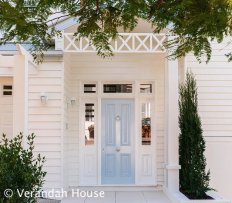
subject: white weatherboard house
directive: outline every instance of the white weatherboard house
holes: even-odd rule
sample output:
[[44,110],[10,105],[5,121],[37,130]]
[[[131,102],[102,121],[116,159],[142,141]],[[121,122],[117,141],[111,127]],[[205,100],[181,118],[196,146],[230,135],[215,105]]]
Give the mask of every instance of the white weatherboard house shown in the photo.
[[223,54],[230,52],[232,47],[228,42],[232,39],[227,39],[221,44],[213,43],[212,60],[207,64],[197,62],[194,56],[190,54],[181,59],[170,61],[166,58],[168,52],[163,47],[163,42],[169,37],[166,33],[154,34],[148,24],[140,22],[138,27],[131,33],[122,33],[112,45],[115,56],[109,59],[103,59],[96,55],[93,47],[88,45],[88,39],[83,39],[76,41],[72,34],[75,30],[77,25],[71,18],[58,23],[57,28],[63,31],[63,39],[55,39],[55,48],[45,53],[44,62],[38,66],[34,63],[26,45],[16,45],[8,44],[0,48],[0,131],[9,137],[13,137],[20,132],[37,134],[35,152],[45,155],[47,160],[44,169],[48,172],[44,189],[74,188],[80,186],[154,186],[169,193],[177,192],[179,183],[178,144],[179,129],[178,124],[178,84],[183,81],[187,68],[196,74],[199,96],[199,111],[201,116],[207,148],[206,153],[208,166],[211,170],[211,186],[216,189],[222,194],[232,197],[232,65]]

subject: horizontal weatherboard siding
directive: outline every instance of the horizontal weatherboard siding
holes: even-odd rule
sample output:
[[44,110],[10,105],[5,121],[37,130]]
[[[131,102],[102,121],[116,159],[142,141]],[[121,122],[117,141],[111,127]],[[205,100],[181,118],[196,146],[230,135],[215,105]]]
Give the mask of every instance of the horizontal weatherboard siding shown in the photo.
[[[201,117],[203,130],[203,134],[206,140],[206,150],[207,166],[210,170],[211,174],[211,182],[210,186],[216,189],[220,188],[219,192],[224,195],[232,198],[232,191],[229,180],[231,179],[232,161],[231,156],[225,156],[232,153],[232,80],[232,65],[224,55],[226,53],[230,53],[232,45],[228,43],[231,39],[230,37],[220,44],[213,44],[212,47],[213,48],[212,57],[208,64],[203,63],[199,64],[196,60],[193,55],[188,55],[186,58],[186,68],[191,70],[196,76],[198,91],[199,112]],[[223,176],[221,170],[223,168]]]
[[[62,67],[62,62],[49,60],[45,59],[44,64],[41,64],[37,71],[29,71],[29,76],[28,83],[29,81],[28,96],[29,99],[28,104],[28,127],[30,132],[36,134],[35,144],[36,144],[35,150],[36,154],[40,153],[41,155],[46,157],[46,160],[44,170],[47,171],[46,180],[44,187],[45,191],[47,189],[58,188],[62,187],[62,135],[63,137],[62,128],[62,104],[63,100],[62,95],[63,89],[62,82],[63,78],[62,73],[63,65]],[[44,93],[48,97],[47,104],[42,104],[40,100],[40,96]]]

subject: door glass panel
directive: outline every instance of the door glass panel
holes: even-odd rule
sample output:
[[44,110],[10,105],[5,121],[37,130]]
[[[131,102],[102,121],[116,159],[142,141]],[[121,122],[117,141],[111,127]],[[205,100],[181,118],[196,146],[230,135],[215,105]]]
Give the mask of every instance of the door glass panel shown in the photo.
[[95,107],[93,103],[86,103],[85,106],[85,145],[93,145],[94,143],[94,135],[95,137],[94,132],[95,125],[94,118],[94,107]]
[[103,88],[104,93],[132,93],[132,84],[105,84],[104,83]]
[[142,128],[141,130],[142,134],[142,145],[151,145],[151,107],[150,103],[143,103],[142,106],[142,122],[141,120]]
[[152,93],[152,84],[140,84],[140,93]]

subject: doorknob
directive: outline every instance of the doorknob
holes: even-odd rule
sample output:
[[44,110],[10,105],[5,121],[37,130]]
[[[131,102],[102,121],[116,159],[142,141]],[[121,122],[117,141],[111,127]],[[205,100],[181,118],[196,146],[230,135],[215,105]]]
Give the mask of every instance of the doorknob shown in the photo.
[[104,150],[106,149],[102,148],[102,152],[106,151]]
[[117,147],[116,150],[118,153],[120,151],[120,147]]

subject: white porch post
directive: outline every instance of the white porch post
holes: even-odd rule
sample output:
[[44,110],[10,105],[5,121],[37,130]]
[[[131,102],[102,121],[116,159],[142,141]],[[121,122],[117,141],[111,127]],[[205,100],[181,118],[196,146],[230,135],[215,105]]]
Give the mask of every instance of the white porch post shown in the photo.
[[179,134],[178,119],[178,60],[167,60],[165,71],[165,112],[166,134],[165,132],[166,138],[166,187],[169,192],[175,192],[179,191],[179,168],[180,170],[179,162],[178,139]]
[[[28,134],[28,87],[29,89],[28,83],[28,79],[29,63],[33,64],[35,67],[32,56],[20,45],[18,43],[16,46],[19,53],[19,54],[15,56],[14,78],[13,84],[14,88],[13,105],[13,136],[14,136],[18,135],[21,131],[26,137]],[[26,140],[24,136],[24,145],[26,145]]]
[[62,36],[58,37],[59,36],[55,37],[55,50],[58,51],[63,51],[64,49],[64,36],[62,31]]
[[26,109],[27,107],[25,103],[26,97],[27,99],[26,92],[26,72],[26,61],[25,56],[20,53],[19,54],[15,56],[15,65],[14,69],[13,88],[14,92],[13,97],[13,136],[17,135],[21,132],[27,135],[26,122]]

